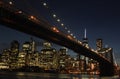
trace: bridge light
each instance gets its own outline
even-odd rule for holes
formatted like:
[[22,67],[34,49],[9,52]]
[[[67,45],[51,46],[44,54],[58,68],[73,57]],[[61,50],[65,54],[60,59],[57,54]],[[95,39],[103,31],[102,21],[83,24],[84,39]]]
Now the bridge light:
[[20,14],[23,12],[21,11],[16,12]]
[[53,17],[56,18],[56,16],[57,15],[53,14]]
[[18,14],[21,14],[23,12],[21,11],[18,11],[14,13]]
[[18,11],[18,13],[22,13],[22,11]]
[[73,38],[69,35],[66,36],[70,39],[71,39]]
[[30,16],[31,19],[34,19],[34,16]]
[[68,33],[70,33],[70,30],[68,30]]
[[30,18],[35,20],[36,18],[34,16],[30,16]]
[[67,27],[64,28],[67,30]]
[[72,32],[70,35],[73,36]]
[[59,32],[59,31],[56,27],[52,27],[52,30],[55,32]]
[[95,50],[95,53],[97,53],[97,50]]
[[64,26],[63,22],[62,24],[61,22],[61,26]]
[[91,51],[94,51],[94,49],[91,49]]
[[47,4],[45,3],[42,4],[45,6],[47,6]]
[[60,19],[57,19],[58,22],[60,22]]
[[78,43],[82,44],[82,42],[78,40]]
[[76,36],[73,37],[76,38]]
[[14,3],[10,1],[9,4],[12,5]]

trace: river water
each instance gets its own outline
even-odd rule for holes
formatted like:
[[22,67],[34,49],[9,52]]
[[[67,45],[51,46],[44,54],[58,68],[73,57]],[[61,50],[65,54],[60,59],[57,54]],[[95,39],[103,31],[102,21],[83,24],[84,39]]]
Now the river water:
[[100,77],[97,75],[86,75],[72,74],[57,74],[53,73],[55,74],[51,73],[37,73],[23,72],[0,72],[0,79],[120,79],[120,78],[116,76],[112,77]]

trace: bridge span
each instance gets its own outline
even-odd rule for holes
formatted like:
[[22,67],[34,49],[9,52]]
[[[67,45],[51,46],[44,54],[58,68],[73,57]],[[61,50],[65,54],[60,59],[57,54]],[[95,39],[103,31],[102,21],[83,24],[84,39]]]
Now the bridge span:
[[20,9],[15,8],[15,7],[8,4],[6,4],[2,2],[0,2],[0,24],[5,26],[19,31],[22,32],[35,36],[39,38],[40,38],[56,43],[56,44],[64,46],[74,51],[79,54],[83,55],[99,62],[100,70],[100,75],[103,76],[110,76],[114,75],[114,69],[113,62],[110,61],[96,52],[94,51],[90,48],[88,48],[82,45],[82,43],[81,43],[75,39],[71,36],[60,31],[50,24],[48,22],[36,17],[19,10]]

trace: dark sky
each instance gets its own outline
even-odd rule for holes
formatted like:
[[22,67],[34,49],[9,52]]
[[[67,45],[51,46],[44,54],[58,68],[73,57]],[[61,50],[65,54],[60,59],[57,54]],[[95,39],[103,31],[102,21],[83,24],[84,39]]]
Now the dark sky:
[[[87,36],[89,40],[89,46],[95,49],[95,43],[97,38],[102,38],[104,43],[104,46],[107,45],[110,47],[112,47],[114,50],[115,56],[117,57],[117,61],[120,56],[120,48],[119,44],[120,38],[120,1],[118,0],[43,0],[44,1],[46,2],[52,12],[55,13],[64,24],[67,28],[69,28],[72,32],[77,38],[77,39],[82,40],[85,27],[87,30]],[[16,4],[14,5],[21,8],[25,11],[30,13],[34,15],[40,16],[43,15],[46,19],[47,20],[54,24],[55,23],[53,19],[49,16],[51,15],[49,11],[42,6],[41,3],[42,0],[24,0],[17,0],[17,3],[15,0],[11,0]],[[29,40],[29,36],[25,34],[8,29],[2,26],[0,26],[0,34],[2,37],[0,40],[0,44],[11,42],[14,39],[16,39],[20,41],[24,41]],[[58,27],[62,27],[60,26],[58,25]],[[10,0],[5,0],[8,1]]]

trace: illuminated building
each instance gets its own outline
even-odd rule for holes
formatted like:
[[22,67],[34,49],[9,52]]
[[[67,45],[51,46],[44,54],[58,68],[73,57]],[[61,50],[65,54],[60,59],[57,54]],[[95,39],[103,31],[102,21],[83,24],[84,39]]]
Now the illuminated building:
[[10,55],[11,51],[8,49],[4,49],[6,50],[3,50],[1,57],[0,69],[8,69],[10,64]]
[[10,53],[11,51],[7,49],[6,49],[4,50],[3,50],[2,54],[1,59],[3,63],[8,63],[9,65],[10,59]]
[[99,71],[99,63],[96,61],[92,59],[91,59],[87,62],[89,62],[88,65],[87,72],[90,74],[100,74],[98,73]]
[[59,68],[64,68],[68,65],[67,62],[69,56],[67,54],[67,48],[64,47],[60,49],[59,52]]
[[44,49],[51,49],[51,43],[47,41],[44,41],[43,46]]
[[[24,56],[21,57],[21,55],[27,54],[26,55],[25,57],[25,66],[29,66],[30,62],[30,55],[29,55],[31,52],[31,46],[30,42],[25,42],[22,46],[22,52],[20,52],[18,58],[19,56],[19,64],[22,65],[24,65],[24,64],[20,64],[20,62],[24,62],[24,61]],[[21,60],[23,60],[23,61],[20,61]]]
[[25,59],[25,65],[28,66],[38,66],[38,56],[39,56],[37,51],[36,50],[36,45],[35,40],[34,42],[32,38],[31,37],[31,42],[25,42],[22,47],[23,52],[26,54]]
[[33,52],[35,53],[28,53],[27,56],[26,60],[28,60],[26,62],[27,66],[39,66],[39,60],[38,62],[39,54],[38,52]]
[[44,47],[41,51],[40,57],[39,61],[40,59],[40,67],[45,68],[45,70],[56,69],[58,65],[57,63],[58,63],[57,59],[59,58],[55,56],[57,56],[57,51],[53,48],[51,48],[51,44],[49,42],[45,41],[43,44],[43,48]]
[[36,44],[34,40],[33,39],[32,37],[31,40],[31,44],[30,42],[31,46],[31,51],[34,52],[36,51]]
[[22,50],[27,52],[31,51],[31,46],[30,42],[25,42],[22,47]]
[[88,47],[88,39],[86,35],[87,35],[87,33],[86,28],[84,32],[83,44],[85,47]]
[[3,69],[1,70],[5,69],[9,69],[9,65],[6,63],[0,62],[0,69]]
[[103,48],[103,44],[102,39],[97,39],[96,43],[97,49],[97,50],[101,50]]
[[24,51],[28,51],[26,52],[31,53],[29,52],[34,53],[36,50],[36,45],[35,41],[31,38],[31,42],[25,42],[22,47],[23,52]]
[[16,69],[17,67],[17,63],[19,50],[19,45],[18,41],[15,41],[15,40],[11,43],[11,47],[10,60],[10,68],[12,69]]
[[[85,71],[86,71],[89,58],[81,55],[81,67],[82,69],[80,70]],[[88,44],[87,32],[85,28],[83,41],[82,43],[83,45],[84,46],[88,48],[89,47]]]
[[26,54],[28,53],[23,52],[19,52],[18,57],[18,66],[19,68],[25,66],[26,64]]

